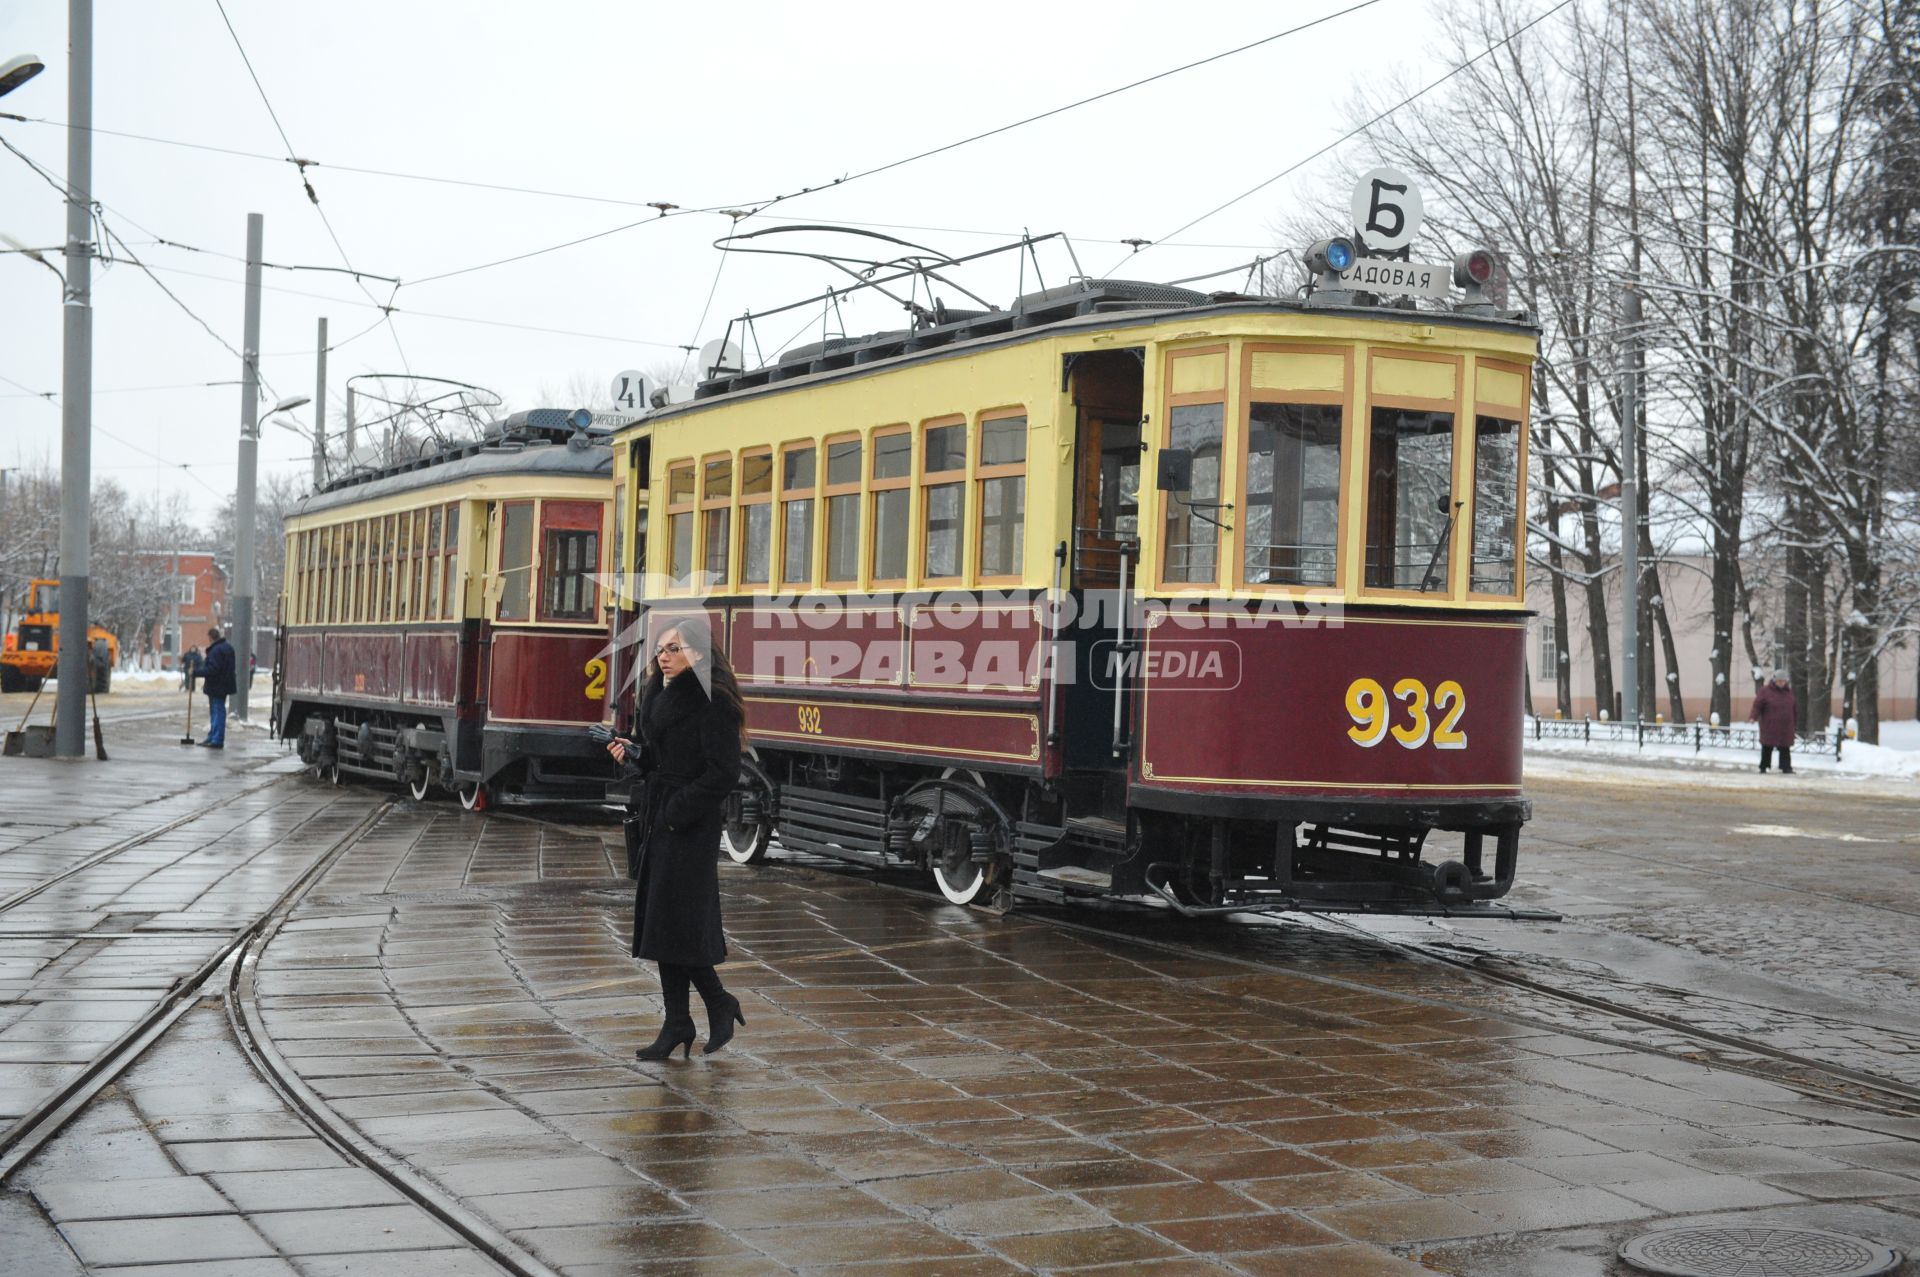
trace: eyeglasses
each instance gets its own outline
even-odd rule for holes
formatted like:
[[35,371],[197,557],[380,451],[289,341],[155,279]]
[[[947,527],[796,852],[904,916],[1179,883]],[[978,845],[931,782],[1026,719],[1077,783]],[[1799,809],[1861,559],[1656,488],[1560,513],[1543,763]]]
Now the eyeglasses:
[[678,654],[686,650],[682,644],[678,643],[667,643],[660,646],[656,649],[656,656]]

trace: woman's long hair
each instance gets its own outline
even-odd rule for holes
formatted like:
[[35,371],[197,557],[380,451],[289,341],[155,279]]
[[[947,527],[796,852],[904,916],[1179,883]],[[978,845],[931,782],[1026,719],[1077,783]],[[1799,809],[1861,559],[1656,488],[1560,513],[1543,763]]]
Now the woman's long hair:
[[[705,666],[705,679],[701,678],[697,662],[687,673],[705,685],[711,699],[725,709],[739,726],[740,742],[744,750],[750,743],[744,707],[735,674],[725,651],[715,640],[710,627],[703,616],[692,614],[678,618],[661,632],[662,637],[669,633],[679,633],[681,645],[698,653]],[[665,682],[656,653],[650,653],[645,673],[646,677],[636,715],[639,722],[644,723],[645,708],[649,700],[661,690]]]

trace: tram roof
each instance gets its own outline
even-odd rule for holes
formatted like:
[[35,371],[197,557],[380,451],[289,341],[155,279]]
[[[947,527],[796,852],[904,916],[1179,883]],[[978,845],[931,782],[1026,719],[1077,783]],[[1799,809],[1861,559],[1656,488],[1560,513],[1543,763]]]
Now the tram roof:
[[1279,314],[1378,323],[1404,323],[1487,332],[1538,335],[1539,327],[1523,312],[1476,313],[1406,308],[1380,304],[1336,305],[1301,299],[1199,292],[1170,285],[1140,281],[1100,280],[1079,282],[1023,296],[1008,310],[956,312],[951,322],[908,330],[891,330],[815,343],[786,352],[779,360],[750,371],[731,373],[699,383],[693,400],[656,409],[641,420],[649,425],[722,403],[802,388],[1075,333],[1149,326],[1171,320]]
[[568,414],[559,410],[534,410],[511,415],[485,438],[451,446],[419,458],[377,470],[363,471],[340,478],[296,504],[293,515],[308,515],[355,505],[418,489],[489,476],[612,477],[611,431],[602,428],[576,429],[563,423]]

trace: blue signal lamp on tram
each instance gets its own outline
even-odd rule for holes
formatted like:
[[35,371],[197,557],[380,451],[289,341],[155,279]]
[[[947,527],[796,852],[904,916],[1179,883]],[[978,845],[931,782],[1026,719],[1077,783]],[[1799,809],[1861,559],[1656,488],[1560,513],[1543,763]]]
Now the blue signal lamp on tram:
[[1341,273],[1353,266],[1359,254],[1352,240],[1341,235],[1316,241],[1303,253],[1303,262],[1312,276],[1310,300],[1332,305],[1351,304],[1351,292],[1342,284]]

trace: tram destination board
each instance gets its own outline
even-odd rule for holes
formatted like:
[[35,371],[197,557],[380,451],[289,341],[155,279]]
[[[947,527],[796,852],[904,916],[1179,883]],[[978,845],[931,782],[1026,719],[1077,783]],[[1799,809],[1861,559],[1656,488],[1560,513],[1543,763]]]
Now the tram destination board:
[[1450,281],[1449,267],[1377,258],[1358,258],[1340,277],[1342,287],[1371,293],[1414,296],[1442,300],[1448,296]]

